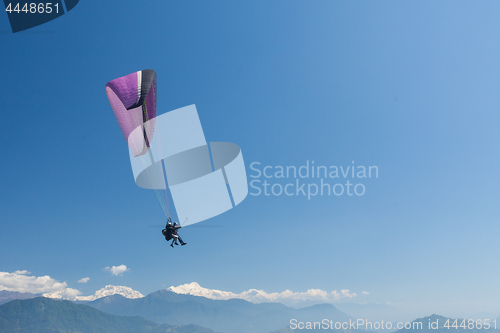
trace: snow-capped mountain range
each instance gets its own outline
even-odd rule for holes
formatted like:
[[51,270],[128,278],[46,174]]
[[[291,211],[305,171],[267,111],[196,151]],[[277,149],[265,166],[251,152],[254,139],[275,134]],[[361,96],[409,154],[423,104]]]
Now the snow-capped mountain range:
[[306,300],[314,300],[326,302],[338,301],[338,300],[346,298],[353,298],[357,296],[356,293],[350,293],[349,290],[342,290],[339,292],[335,290],[330,293],[319,289],[310,289],[305,292],[295,292],[288,290],[278,293],[268,293],[262,290],[250,289],[239,294],[231,292],[204,288],[195,282],[182,285],[176,287],[172,286],[166,290],[179,294],[182,294],[205,297],[210,299],[219,300],[225,300],[237,298],[256,303],[271,302],[294,303]]
[[77,296],[69,297],[64,290],[48,293],[43,294],[44,297],[56,299],[69,299],[77,301],[92,301],[100,298],[117,294],[130,299],[142,298],[144,295],[137,291],[136,291],[129,287],[123,286],[118,286],[108,285],[96,291],[94,295],[86,296]]

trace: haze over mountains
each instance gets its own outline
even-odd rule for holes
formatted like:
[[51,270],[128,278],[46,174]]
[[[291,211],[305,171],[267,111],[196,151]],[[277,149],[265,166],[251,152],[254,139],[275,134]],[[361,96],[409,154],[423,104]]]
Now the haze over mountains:
[[84,303],[104,312],[125,316],[138,315],[158,323],[167,323],[177,325],[184,325],[190,323],[210,328],[216,331],[227,332],[254,333],[260,332],[265,333],[288,326],[292,318],[313,320],[320,320],[327,318],[337,321],[349,320],[350,317],[330,304],[322,304],[300,309],[291,308],[279,303],[264,303],[256,304],[241,299],[215,300],[197,296],[178,294],[168,290],[161,290],[138,299],[128,299],[120,295],[113,295],[90,302]]
[[15,300],[0,306],[0,332],[5,333],[9,332],[24,333],[73,333],[77,332],[110,333],[215,333],[211,330],[194,325],[179,326],[164,324],[158,324],[137,316],[133,317],[123,317],[107,314],[85,305],[79,305],[69,301],[41,297],[24,300]]
[[8,291],[0,291],[0,305],[9,302],[13,300],[31,299],[32,298],[37,297],[37,295],[29,293],[24,293]]
[[[324,319],[349,322],[350,318],[332,305],[324,304],[301,309],[293,309],[277,303],[254,304],[241,300],[214,300],[188,295],[178,295],[165,289],[140,299],[128,299],[118,294],[90,302],[95,307],[64,300],[55,300],[43,297],[11,301],[0,306],[0,333],[14,332],[21,333],[72,333],[76,332],[91,333],[215,333],[213,329],[194,324],[158,323],[136,315],[138,313],[145,313],[159,307],[152,315],[161,320],[194,321],[204,321],[211,326],[219,326],[218,332],[231,333],[257,332],[268,333],[280,333],[305,332],[290,324],[290,318],[296,318],[295,323],[302,322],[303,328],[316,324],[316,329],[306,329],[307,332],[327,331],[324,326]],[[394,333],[500,333],[493,323],[489,329],[479,326],[471,328],[468,321],[462,326],[462,319],[455,320],[436,315],[415,319],[409,326]],[[128,312],[134,316],[117,316],[100,311],[94,307],[110,308],[117,312]],[[360,326],[356,329],[343,329],[335,330],[341,333],[348,333],[353,331],[368,332],[370,327]],[[282,325],[278,330],[271,327]],[[385,332],[395,332],[389,329]]]
[[[113,286],[108,286],[95,295],[95,300],[71,302],[41,298],[29,299],[37,296],[32,294],[0,291],[0,302],[7,303],[0,306],[0,332],[68,332],[72,331],[87,332],[118,332],[123,325],[135,328],[134,332],[149,333],[164,332],[167,328],[174,332],[213,332],[235,333],[304,332],[289,327],[293,318],[297,322],[321,322],[325,319],[335,322],[348,322],[352,319],[364,318],[373,321],[384,319],[383,313],[391,308],[387,306],[371,304],[338,303],[344,312],[333,305],[324,303],[298,309],[279,303],[254,303],[239,299],[220,300],[197,296],[174,293],[171,288],[154,292],[141,298],[130,289]],[[442,327],[447,318],[434,315],[414,320],[422,322],[422,327],[418,329],[401,329],[399,333],[424,333],[429,321],[439,320],[439,329],[429,329],[429,333],[448,333],[462,330],[466,333],[500,333],[496,328],[478,330],[450,329]],[[391,329],[380,330],[375,327],[360,327],[360,331],[392,332],[396,330],[395,326]],[[374,310],[381,315],[370,319],[359,314]],[[48,330],[32,331],[36,326],[44,327]],[[99,297],[107,293],[115,293],[109,296]],[[13,318],[17,318],[17,324],[13,323]],[[130,316],[137,318],[131,322]],[[24,300],[10,301],[15,298]]]
[[[163,290],[139,299],[129,299],[119,295],[108,296],[91,302],[77,302],[90,304],[91,306],[63,300],[57,300],[41,297],[24,300],[15,300],[0,306],[0,332],[36,333],[75,332],[91,332],[158,333],[162,332],[183,333],[209,333],[214,331],[203,327],[197,323],[202,323],[214,327],[216,331],[228,333],[260,332],[265,333],[287,326],[292,318],[319,320],[330,318],[334,320],[348,320],[348,316],[329,304],[324,304],[297,310],[278,303],[270,303],[254,304],[240,299],[226,300],[215,300],[189,295],[179,295],[167,290]],[[148,319],[156,317],[156,322]],[[120,317],[109,312],[116,314],[121,313]]]

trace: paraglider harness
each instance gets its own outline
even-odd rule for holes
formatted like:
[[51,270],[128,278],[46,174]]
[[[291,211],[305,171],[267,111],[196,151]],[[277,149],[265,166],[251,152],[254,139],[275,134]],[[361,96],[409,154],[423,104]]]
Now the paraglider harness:
[[162,233],[167,241],[171,240],[172,238],[171,232],[170,234],[167,230],[168,229],[164,229],[163,228]]

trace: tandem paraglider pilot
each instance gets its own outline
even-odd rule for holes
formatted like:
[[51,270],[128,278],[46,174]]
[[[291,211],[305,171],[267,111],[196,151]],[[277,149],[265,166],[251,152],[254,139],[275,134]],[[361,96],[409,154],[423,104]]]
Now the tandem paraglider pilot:
[[175,245],[179,245],[177,241],[178,240],[180,241],[181,245],[182,246],[187,244],[187,243],[183,241],[181,237],[178,234],[177,230],[181,228],[183,226],[177,225],[177,221],[172,225],[171,219],[169,218],[168,217],[166,227],[162,231],[162,233],[167,241],[172,240],[172,241],[170,245],[173,249],[175,243]]

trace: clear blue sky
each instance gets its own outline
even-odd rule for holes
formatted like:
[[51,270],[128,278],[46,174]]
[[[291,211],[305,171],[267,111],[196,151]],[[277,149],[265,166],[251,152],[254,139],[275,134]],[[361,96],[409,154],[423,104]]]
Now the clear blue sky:
[[[49,275],[88,295],[107,284],[128,286],[145,294],[163,288],[195,281],[206,288],[240,292],[254,287],[268,292],[348,289],[359,294],[356,301],[404,303],[428,314],[446,309],[499,311],[499,191],[500,56],[500,3],[489,1],[363,1],[354,3],[337,1],[83,1],[68,14],[28,31],[11,34],[6,13],[0,21],[0,88],[2,101],[0,203],[0,271],[29,270],[35,276]],[[302,165],[313,159],[317,165],[377,165],[380,178],[365,181],[366,193],[361,197],[324,197],[250,196],[237,208],[206,222],[226,227],[182,230],[182,236],[190,245],[172,250],[151,225],[164,224],[164,217],[155,195],[134,185],[126,144],[106,97],[104,85],[112,79],[149,67],[158,74],[158,113],[196,103],[207,140],[234,142],[241,146],[248,173],[254,160],[266,165]],[[132,270],[115,278],[103,267],[124,264]],[[91,279],[86,285],[75,282],[86,275]]]

